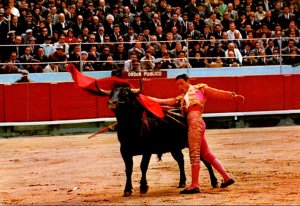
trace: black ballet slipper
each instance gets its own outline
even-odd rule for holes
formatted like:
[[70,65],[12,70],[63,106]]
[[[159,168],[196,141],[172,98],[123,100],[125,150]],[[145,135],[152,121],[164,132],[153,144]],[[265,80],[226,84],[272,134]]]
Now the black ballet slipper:
[[180,190],[180,194],[193,194],[200,193],[200,189],[198,187],[193,189],[187,190],[189,189],[185,189],[181,191]]
[[220,188],[225,188],[231,185],[235,182],[233,179],[231,179],[229,180],[227,182],[223,183],[222,182]]

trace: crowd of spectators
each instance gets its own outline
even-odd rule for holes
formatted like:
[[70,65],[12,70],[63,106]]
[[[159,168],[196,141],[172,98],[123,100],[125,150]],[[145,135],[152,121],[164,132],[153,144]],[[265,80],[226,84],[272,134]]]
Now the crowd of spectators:
[[21,70],[26,70],[30,73],[53,72],[65,71],[65,66],[67,62],[73,63],[81,71],[96,71],[111,70],[115,74],[119,75],[122,71],[204,67],[230,67],[262,65],[299,64],[300,45],[299,41],[300,33],[300,2],[296,0],[285,1],[281,0],[184,0],[178,1],[166,0],[35,0],[0,0],[0,69],[0,74],[15,73]]

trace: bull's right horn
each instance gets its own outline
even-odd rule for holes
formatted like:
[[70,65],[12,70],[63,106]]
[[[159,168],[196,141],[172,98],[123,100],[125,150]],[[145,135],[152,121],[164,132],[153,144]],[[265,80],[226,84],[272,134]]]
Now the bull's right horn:
[[135,94],[137,94],[141,92],[141,89],[137,88],[139,89],[135,89],[131,88],[131,92]]

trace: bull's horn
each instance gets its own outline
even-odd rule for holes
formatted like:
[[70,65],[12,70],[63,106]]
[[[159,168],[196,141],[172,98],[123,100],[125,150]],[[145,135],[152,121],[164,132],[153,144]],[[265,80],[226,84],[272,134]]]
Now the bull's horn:
[[109,96],[111,94],[111,90],[104,90],[100,88],[99,87],[99,91],[104,94]]
[[135,94],[137,94],[141,92],[141,90],[139,89],[135,89],[131,88],[131,92]]
[[95,85],[98,90],[100,93],[100,95],[105,95],[103,96],[108,95],[108,97],[111,93],[111,90],[106,90],[99,88],[98,83],[97,85],[97,81],[95,81]]

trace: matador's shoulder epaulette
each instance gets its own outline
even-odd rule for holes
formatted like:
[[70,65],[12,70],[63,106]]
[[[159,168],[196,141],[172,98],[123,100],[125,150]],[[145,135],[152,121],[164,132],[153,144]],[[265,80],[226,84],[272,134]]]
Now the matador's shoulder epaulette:
[[207,84],[201,83],[193,86],[197,89],[198,89],[202,88],[206,86],[207,86]]

